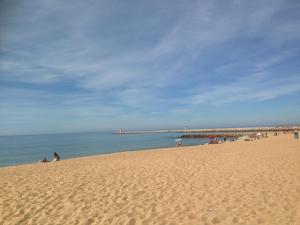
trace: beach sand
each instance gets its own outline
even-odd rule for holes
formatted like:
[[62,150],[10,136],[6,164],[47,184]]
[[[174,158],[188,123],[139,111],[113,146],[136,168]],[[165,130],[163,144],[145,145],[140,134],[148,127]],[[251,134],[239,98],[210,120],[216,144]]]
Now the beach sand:
[[271,225],[300,225],[300,140],[294,140],[291,133],[259,140],[251,141],[242,141],[213,145],[174,148],[120,153],[107,155],[66,160],[54,163],[37,164],[0,168],[0,224],[7,225],[17,224],[52,225],[79,224],[85,225],[94,224],[116,224],[175,225],[179,224],[192,225],[211,225],[215,224],[228,225],[266,224]]

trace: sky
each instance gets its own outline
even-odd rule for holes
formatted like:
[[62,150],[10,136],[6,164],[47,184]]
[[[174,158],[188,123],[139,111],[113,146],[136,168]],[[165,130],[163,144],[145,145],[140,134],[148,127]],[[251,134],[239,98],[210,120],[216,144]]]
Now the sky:
[[0,135],[52,133],[98,131],[131,130],[169,129],[186,127],[193,128],[258,126],[266,126],[292,124],[300,124],[300,0],[255,0],[251,1],[177,0],[129,0],[125,1],[109,0],[27,0],[0,0]]

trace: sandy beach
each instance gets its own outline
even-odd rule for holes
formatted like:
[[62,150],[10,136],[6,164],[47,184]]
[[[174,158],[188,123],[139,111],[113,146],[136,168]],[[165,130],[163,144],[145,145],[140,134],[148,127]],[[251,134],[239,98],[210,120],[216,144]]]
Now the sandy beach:
[[211,225],[215,224],[228,225],[255,225],[259,224],[274,225],[300,225],[300,140],[294,140],[291,133],[259,140],[251,141],[240,141],[215,145],[184,147],[121,153],[99,156],[65,160],[55,163],[35,164],[0,168],[0,224],[7,225],[19,224],[50,225],[80,224],[84,225],[95,224],[116,224],[175,225],[179,224],[192,225]]

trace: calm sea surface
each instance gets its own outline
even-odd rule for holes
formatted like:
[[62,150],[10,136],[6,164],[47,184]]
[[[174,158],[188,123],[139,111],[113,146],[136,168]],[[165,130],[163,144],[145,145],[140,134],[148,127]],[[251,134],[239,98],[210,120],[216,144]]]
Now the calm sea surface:
[[[118,135],[106,132],[99,132],[95,133],[52,134],[42,135],[7,136],[0,136],[0,167],[20,164],[33,163],[38,161],[45,157],[49,160],[53,160],[53,152],[55,151],[59,153],[62,159],[101,154],[118,152],[167,147],[171,147],[175,146],[175,139],[182,134],[178,133],[135,134]],[[191,145],[197,145],[206,143],[207,139],[198,138],[200,139],[184,139],[183,142],[184,146]]]

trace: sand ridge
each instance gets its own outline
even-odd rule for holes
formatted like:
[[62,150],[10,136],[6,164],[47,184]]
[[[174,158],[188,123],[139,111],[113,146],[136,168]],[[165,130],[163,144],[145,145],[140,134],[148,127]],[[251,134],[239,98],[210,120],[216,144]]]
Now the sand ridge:
[[232,225],[253,224],[296,225],[300,224],[300,140],[294,140],[291,134],[288,134],[249,142],[243,141],[223,144],[175,148],[122,153],[93,157],[65,160],[56,163],[38,164],[10,167],[0,169],[0,224],[86,224],[143,224],[147,225],[184,224],[190,225],[197,224],[212,225],[217,224]]

